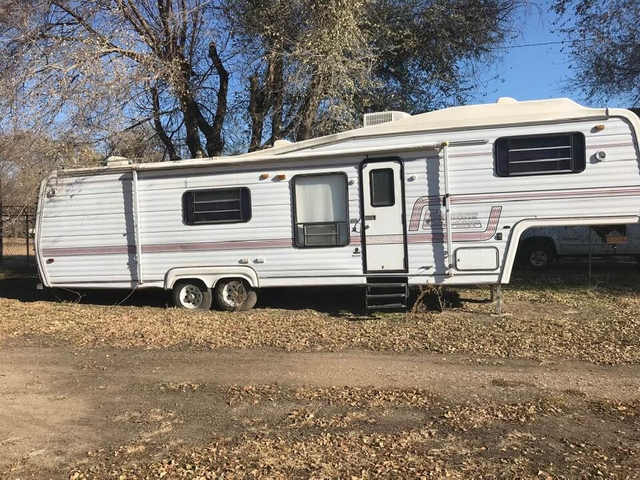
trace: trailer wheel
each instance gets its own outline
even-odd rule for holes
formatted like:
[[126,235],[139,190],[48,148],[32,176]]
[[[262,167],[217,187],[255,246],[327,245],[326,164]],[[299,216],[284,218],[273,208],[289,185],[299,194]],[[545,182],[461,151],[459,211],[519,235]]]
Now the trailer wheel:
[[539,240],[541,241],[533,241],[525,244],[522,255],[523,263],[530,269],[539,271],[546,270],[550,265],[555,256],[555,249],[552,242]]
[[236,279],[222,279],[216,285],[215,290],[216,302],[221,310],[230,311],[247,311],[253,308],[257,301],[257,294],[244,280]]
[[210,289],[206,287],[203,283],[197,280],[184,280],[176,283],[173,288],[173,299],[174,305],[180,308],[188,310],[198,311],[209,310],[212,304],[212,293]]

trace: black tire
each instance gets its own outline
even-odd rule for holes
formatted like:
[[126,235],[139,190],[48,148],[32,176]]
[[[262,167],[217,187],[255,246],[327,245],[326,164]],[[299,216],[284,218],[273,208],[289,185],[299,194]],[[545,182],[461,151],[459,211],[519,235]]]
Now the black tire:
[[246,281],[239,279],[223,279],[218,282],[215,287],[215,296],[217,305],[221,310],[228,311],[247,311],[252,309],[255,305],[257,301],[257,293],[250,287]]
[[556,254],[554,246],[551,242],[545,241],[533,241],[524,245],[521,257],[523,265],[531,270],[538,271],[543,271],[548,269]]
[[174,285],[172,295],[174,306],[191,311],[205,311],[211,308],[213,297],[211,289],[207,288],[205,284],[198,280],[181,280]]

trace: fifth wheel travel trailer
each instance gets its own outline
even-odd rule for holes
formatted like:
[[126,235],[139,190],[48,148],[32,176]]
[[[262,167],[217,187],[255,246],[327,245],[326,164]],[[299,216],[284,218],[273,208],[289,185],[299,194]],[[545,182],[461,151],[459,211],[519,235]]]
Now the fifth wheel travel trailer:
[[475,284],[498,285],[509,283],[520,236],[530,227],[638,224],[640,211],[640,165],[637,135],[640,125],[638,117],[624,109],[586,108],[566,99],[519,102],[505,97],[494,104],[455,107],[412,116],[393,111],[367,117],[363,128],[296,143],[280,141],[271,149],[237,156],[154,163],[111,161],[105,167],[55,171],[41,186],[35,239],[40,278],[45,287],[81,288],[172,289],[175,305],[189,309],[209,309],[213,300],[223,309],[250,309],[255,303],[257,290],[266,293],[269,287],[363,285],[368,308],[406,307],[409,287],[428,284],[460,285]]

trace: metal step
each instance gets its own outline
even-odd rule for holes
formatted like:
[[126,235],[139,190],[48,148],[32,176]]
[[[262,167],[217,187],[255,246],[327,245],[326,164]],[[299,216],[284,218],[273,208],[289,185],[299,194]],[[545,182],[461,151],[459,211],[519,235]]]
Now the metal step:
[[379,294],[377,293],[372,295],[368,294],[367,293],[367,298],[388,298],[403,297],[408,296],[404,293],[381,293]]
[[408,282],[406,277],[396,277],[392,278],[378,277],[372,277],[367,279],[365,299],[367,310],[382,310],[407,309],[407,301],[409,294]]
[[405,287],[408,285],[407,284],[403,282],[401,283],[369,283],[367,284],[367,288],[375,287],[376,288],[392,288],[401,287]]
[[379,310],[406,309],[406,304],[402,303],[396,303],[398,304],[394,304],[372,305],[367,305],[367,310]]

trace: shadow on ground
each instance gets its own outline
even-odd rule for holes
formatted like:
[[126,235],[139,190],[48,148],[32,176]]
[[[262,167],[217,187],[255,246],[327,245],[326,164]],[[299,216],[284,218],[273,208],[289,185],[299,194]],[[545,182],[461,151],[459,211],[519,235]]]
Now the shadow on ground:
[[[0,278],[0,297],[26,302],[44,301],[51,302],[67,302],[94,305],[120,305],[146,307],[168,307],[172,306],[170,293],[157,289],[131,291],[106,289],[102,290],[88,290],[76,291],[61,289],[51,289],[37,290],[38,279],[33,276],[12,276]],[[296,310],[309,309],[338,316],[345,312],[361,314],[366,313],[364,302],[364,288],[355,286],[332,287],[269,288],[260,292],[258,302],[255,308]],[[421,299],[423,305],[420,310],[437,311],[441,309],[442,301],[447,308],[462,306],[463,303],[457,291],[447,290],[440,295],[430,292]],[[416,290],[411,293],[409,305],[413,305],[420,292]]]
[[[566,260],[554,263],[546,272],[533,272],[522,269],[515,270],[511,280],[511,288],[529,289],[548,288],[598,288],[616,290],[623,288],[640,288],[640,269],[635,262],[594,260],[591,267],[592,278],[588,277],[588,262],[584,260]],[[23,270],[13,273],[8,271],[0,275],[0,297],[26,302],[42,301],[57,302],[69,302],[98,305],[119,305],[149,307],[168,307],[172,305],[170,293],[159,289],[141,290],[90,290],[76,291],[61,289],[36,290],[38,279],[33,269]],[[272,288],[261,291],[256,308],[299,309],[310,309],[339,316],[342,312],[365,313],[363,288],[351,286],[325,287]],[[455,290],[431,291],[423,297],[420,311],[440,311],[443,304],[446,308],[459,308],[466,302],[476,303],[489,301],[489,287],[478,287],[478,295],[461,295]],[[420,293],[413,290],[409,305],[413,304]]]
[[[172,306],[171,293],[159,289],[139,290],[115,290],[111,289],[74,291],[63,289],[52,289],[36,290],[39,280],[34,276],[24,276],[23,274],[0,277],[0,297],[26,302],[44,301],[53,302],[68,302],[98,305],[120,305],[146,307],[168,307]],[[361,287],[333,287],[275,288],[261,291],[256,308],[303,309],[312,309],[317,311],[336,314],[341,311],[364,313],[364,293]]]

